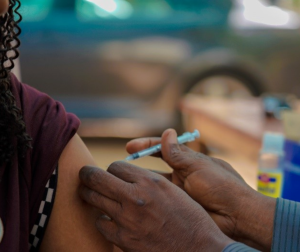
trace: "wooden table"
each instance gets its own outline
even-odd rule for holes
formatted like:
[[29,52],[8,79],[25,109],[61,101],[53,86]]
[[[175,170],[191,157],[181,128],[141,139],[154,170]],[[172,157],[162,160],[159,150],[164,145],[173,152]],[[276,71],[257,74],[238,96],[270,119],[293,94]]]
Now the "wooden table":
[[[186,130],[191,131],[198,129],[201,135],[199,139],[207,145],[216,149],[221,152],[212,154],[223,159],[232,165],[244,178],[252,187],[256,187],[257,158],[262,144],[262,139],[264,132],[268,131],[277,132],[283,132],[283,127],[281,122],[276,119],[266,119],[264,114],[261,100],[258,98],[252,98],[248,100],[233,100],[217,98],[206,98],[193,95],[188,95],[181,101],[180,108],[182,112],[184,126]],[[199,143],[194,142],[190,147],[199,151]]]

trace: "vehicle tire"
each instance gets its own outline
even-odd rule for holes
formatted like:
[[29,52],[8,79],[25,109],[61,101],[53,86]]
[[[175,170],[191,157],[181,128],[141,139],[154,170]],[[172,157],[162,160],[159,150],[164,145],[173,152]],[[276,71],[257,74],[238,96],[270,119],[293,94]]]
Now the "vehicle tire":
[[230,98],[247,98],[260,95],[262,93],[262,89],[259,81],[247,75],[237,71],[225,69],[220,69],[218,70],[213,70],[202,74],[191,81],[185,93],[199,94],[205,96],[221,97]]
[[[185,94],[193,94],[214,97],[220,97],[232,99],[244,98],[248,98],[260,95],[263,91],[261,83],[253,78],[249,77],[244,74],[231,70],[223,69],[216,70],[210,71],[199,76],[192,81],[186,90]],[[193,150],[199,151],[205,154],[210,154],[210,147],[202,140],[198,141],[198,146],[194,146]],[[181,128],[183,128],[183,119],[180,115],[181,124]]]

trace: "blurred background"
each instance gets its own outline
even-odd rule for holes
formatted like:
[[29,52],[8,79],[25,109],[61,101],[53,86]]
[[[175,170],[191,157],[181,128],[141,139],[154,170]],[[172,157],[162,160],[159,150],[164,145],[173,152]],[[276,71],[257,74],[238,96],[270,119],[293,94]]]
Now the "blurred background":
[[[300,78],[300,0],[130,0],[22,0],[21,12],[24,20],[20,24],[22,31],[21,39],[20,76],[22,81],[50,95],[63,103],[68,111],[76,114],[82,122],[79,132],[96,158],[99,165],[103,166],[126,156],[125,144],[128,139],[144,136],[158,136],[167,128],[175,128],[180,133],[188,129],[182,110],[182,101],[191,94],[200,97],[233,100],[246,100],[270,94],[286,97],[290,94],[297,98],[300,94],[299,82]],[[147,168],[169,169],[163,164],[152,159],[138,164],[151,166]],[[265,113],[273,115],[280,106],[289,107],[288,103],[278,105],[278,98],[275,103],[271,101],[271,110]],[[231,160],[242,167],[240,158]],[[254,160],[249,166],[255,166]]]

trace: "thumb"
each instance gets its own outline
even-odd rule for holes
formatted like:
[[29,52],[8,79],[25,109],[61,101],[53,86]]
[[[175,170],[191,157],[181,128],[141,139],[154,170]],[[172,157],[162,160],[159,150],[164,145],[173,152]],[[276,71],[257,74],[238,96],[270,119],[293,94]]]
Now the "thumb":
[[162,147],[161,151],[162,153],[162,157],[167,164],[176,171],[180,173],[181,175],[185,177],[195,170],[197,166],[197,153],[185,146],[178,144],[176,131],[172,129],[168,129],[163,133],[161,141]]

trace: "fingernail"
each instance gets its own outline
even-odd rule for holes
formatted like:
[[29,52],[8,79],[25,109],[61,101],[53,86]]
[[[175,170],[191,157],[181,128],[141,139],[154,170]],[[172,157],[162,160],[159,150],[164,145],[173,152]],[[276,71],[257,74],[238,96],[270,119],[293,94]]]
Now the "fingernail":
[[168,135],[168,139],[169,143],[173,144],[177,144],[178,143],[177,139],[177,135],[176,131],[172,130],[171,129]]
[[105,215],[101,215],[100,218],[104,220],[111,221],[112,221],[112,218],[108,217],[110,216]]

